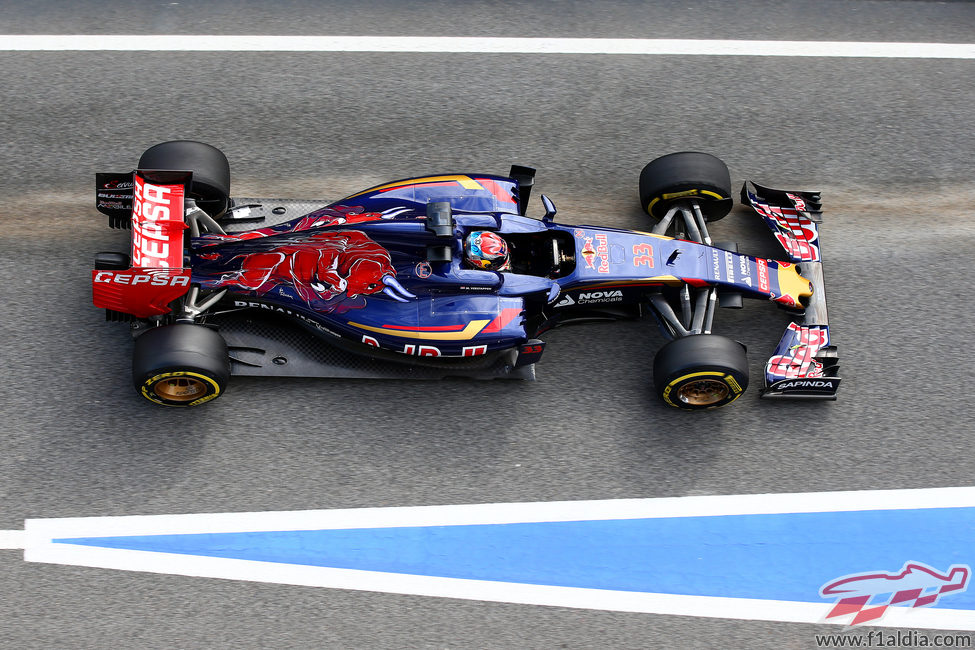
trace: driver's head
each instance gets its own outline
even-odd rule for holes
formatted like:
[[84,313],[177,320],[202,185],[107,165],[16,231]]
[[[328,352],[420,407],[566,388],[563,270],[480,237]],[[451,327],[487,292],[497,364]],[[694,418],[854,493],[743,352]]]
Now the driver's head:
[[505,271],[511,268],[507,242],[500,236],[490,231],[474,231],[468,234],[465,243],[465,259],[476,268],[492,271]]

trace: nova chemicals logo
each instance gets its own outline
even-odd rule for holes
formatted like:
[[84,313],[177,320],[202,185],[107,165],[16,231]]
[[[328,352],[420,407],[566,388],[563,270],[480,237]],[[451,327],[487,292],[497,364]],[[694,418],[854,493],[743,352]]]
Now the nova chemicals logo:
[[578,304],[613,302],[621,302],[624,298],[621,290],[611,290],[607,291],[581,292],[578,296]]
[[944,595],[959,594],[967,590],[971,569],[968,565],[952,565],[944,574],[921,562],[906,562],[901,570],[895,573],[877,572],[867,572],[847,575],[830,581],[820,588],[820,597],[829,599],[837,598],[834,606],[826,616],[824,621],[833,622],[828,619],[854,615],[849,625],[853,626],[879,620],[884,614],[888,607],[897,606],[917,608],[934,605]]

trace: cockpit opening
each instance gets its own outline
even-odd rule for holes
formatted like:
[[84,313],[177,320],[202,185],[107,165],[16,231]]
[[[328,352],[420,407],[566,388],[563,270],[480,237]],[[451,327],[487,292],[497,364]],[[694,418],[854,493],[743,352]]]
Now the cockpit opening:
[[549,230],[545,232],[504,234],[510,250],[512,272],[516,273],[556,279],[572,273],[575,268],[575,244],[570,233],[558,230]]

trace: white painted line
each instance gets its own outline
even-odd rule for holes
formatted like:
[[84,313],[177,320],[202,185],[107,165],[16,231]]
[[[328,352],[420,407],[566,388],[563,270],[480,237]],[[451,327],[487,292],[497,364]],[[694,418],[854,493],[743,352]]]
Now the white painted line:
[[[261,532],[310,531],[431,526],[438,528],[479,524],[519,524],[697,517],[741,515],[771,515],[795,513],[835,513],[877,511],[931,511],[975,508],[975,487],[781,494],[703,496],[640,499],[427,506],[329,510],[28,519],[24,531],[0,531],[0,542],[7,548],[22,548],[25,561],[163,574],[512,603],[662,614],[796,622],[845,624],[825,617],[836,603],[761,598],[765,590],[751,590],[733,571],[713,584],[736,586],[744,597],[718,596],[715,592],[661,593],[655,591],[619,590],[619,582],[607,581],[604,588],[554,584],[541,580],[485,579],[486,574],[450,576],[450,571],[365,569],[369,562],[354,568],[323,567],[298,556],[288,562],[289,549],[306,548],[284,539],[279,560],[252,559],[281,541],[281,537],[261,536]],[[234,543],[243,556],[208,555],[206,548],[172,546],[174,552],[119,547],[71,541],[86,537],[186,535],[199,539],[202,533],[243,533]],[[889,607],[882,620],[872,621],[871,626],[975,631],[975,609]],[[818,543],[838,544],[851,543],[848,537],[830,540],[827,528]],[[762,547],[763,561],[768,562],[772,550]],[[852,569],[884,569],[869,563]],[[815,593],[821,581],[812,582],[810,594]],[[430,562],[441,567],[449,557]],[[933,544],[920,539],[922,549]],[[382,567],[405,566],[383,562]],[[373,538],[383,544],[383,533]]]
[[177,51],[220,52],[252,51],[273,52],[388,52],[411,53],[591,54],[646,55],[781,56],[814,57],[944,59],[975,59],[975,44],[956,43],[789,41],[654,39],[582,38],[540,38],[409,36],[327,36],[217,35],[22,35],[0,35],[0,51]]
[[317,530],[415,526],[462,525],[684,517],[728,515],[897,510],[962,507],[975,507],[975,487],[742,495],[698,496],[640,499],[479,504],[292,511],[32,519],[25,522],[29,546],[56,537],[213,533],[251,531],[287,531],[313,528]]
[[[498,602],[642,613],[788,622],[821,623],[834,604],[624,591],[449,578],[261,562],[245,560],[65,545],[53,545],[25,553],[25,560],[31,561],[164,574],[251,581],[256,582]],[[892,608],[887,609],[883,619],[871,622],[870,626],[958,630],[975,630],[975,611],[934,608]]]
[[0,530],[0,549],[25,549],[26,537],[25,531],[19,530]]

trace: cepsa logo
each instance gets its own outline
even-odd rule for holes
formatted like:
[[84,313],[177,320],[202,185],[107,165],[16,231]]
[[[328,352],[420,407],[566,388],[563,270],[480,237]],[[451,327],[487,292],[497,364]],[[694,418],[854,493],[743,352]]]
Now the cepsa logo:
[[188,273],[175,274],[164,270],[151,270],[142,272],[100,271],[96,273],[94,279],[94,283],[108,283],[133,286],[145,284],[151,286],[188,286],[190,278]]
[[769,273],[768,264],[766,260],[760,258],[756,258],[756,263],[758,274],[758,282],[760,291],[768,293],[770,289]]
[[136,173],[134,185],[132,213],[132,266],[144,268],[170,268],[182,266],[182,231],[185,227],[182,211],[184,192],[183,185],[155,185],[147,182]]

